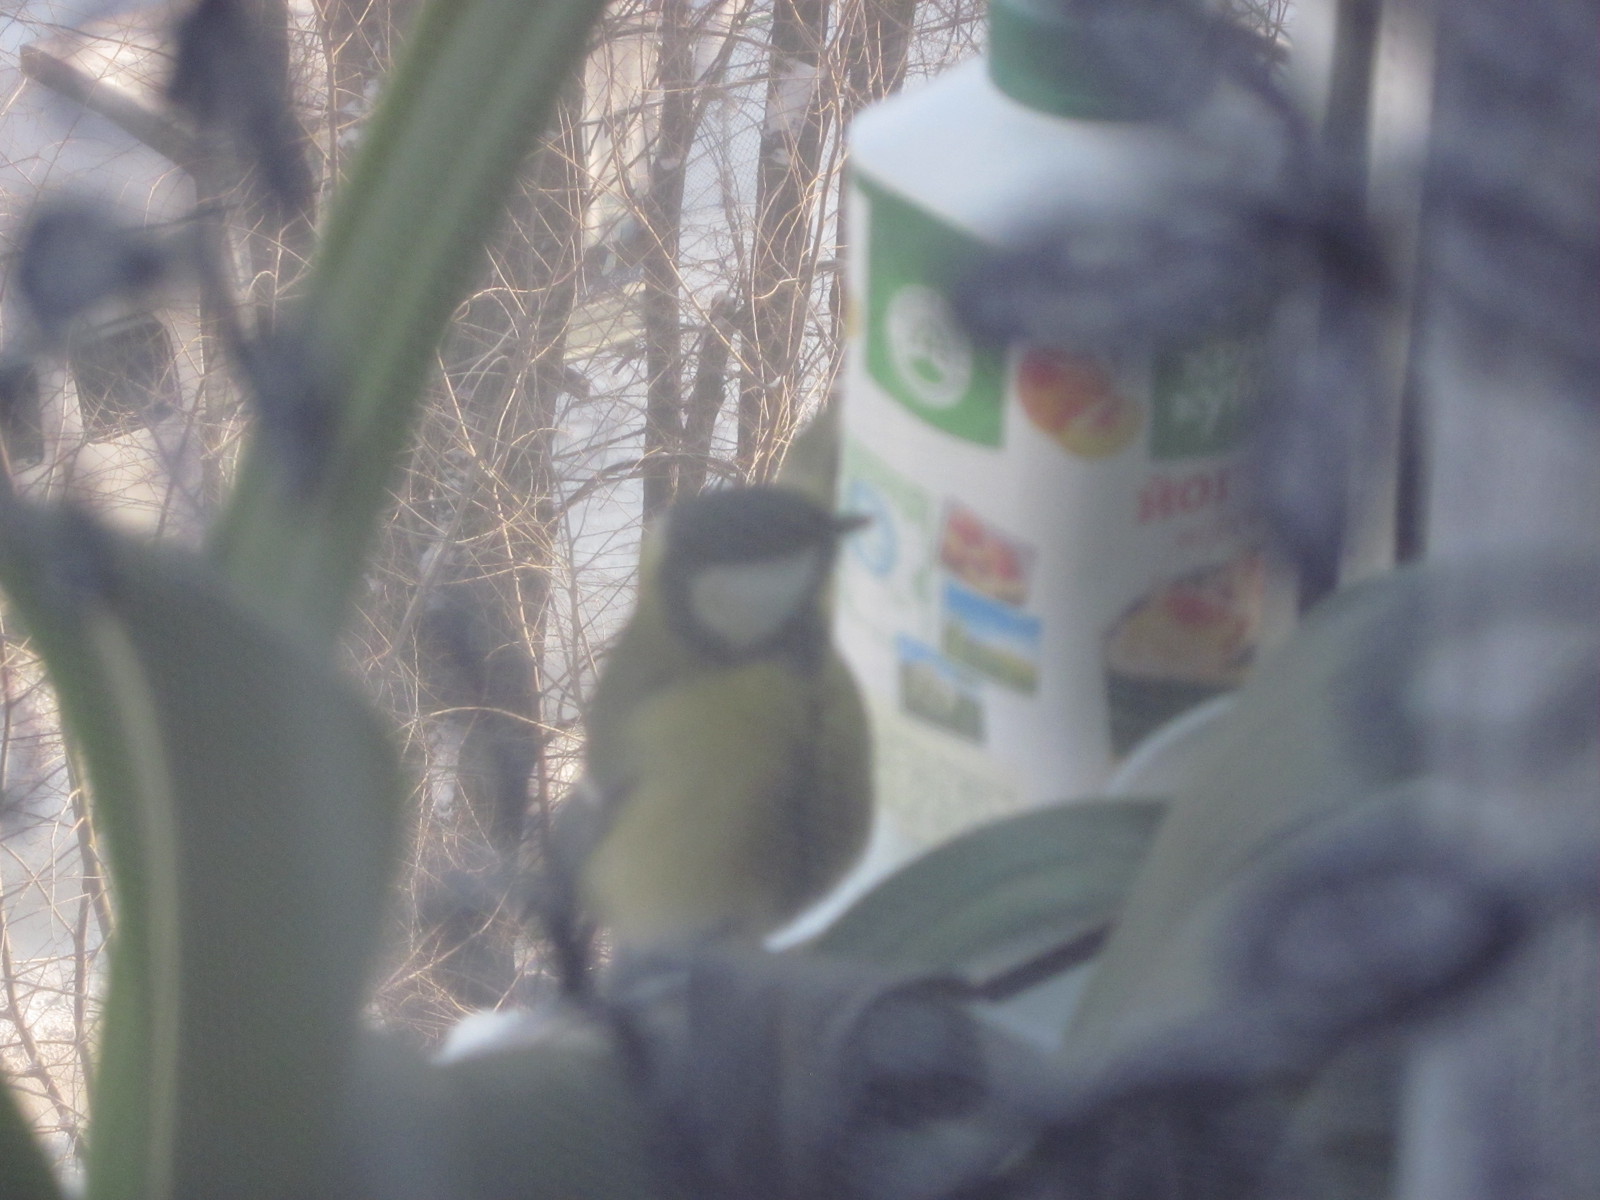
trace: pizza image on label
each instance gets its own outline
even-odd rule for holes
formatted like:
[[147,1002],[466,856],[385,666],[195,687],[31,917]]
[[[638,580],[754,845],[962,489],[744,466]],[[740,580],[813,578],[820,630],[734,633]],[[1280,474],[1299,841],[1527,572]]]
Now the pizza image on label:
[[1026,603],[1033,555],[1032,548],[1002,533],[965,506],[952,501],[947,504],[940,537],[939,560],[941,566],[953,576],[974,589],[997,600],[1019,607]]
[[1143,409],[1138,401],[1120,392],[1110,371],[1094,359],[1041,348],[1029,348],[1020,356],[1014,382],[1018,401],[1031,422],[1067,450],[1083,458],[1109,457],[1132,444],[1143,426]]
[[1149,733],[1192,706],[1240,684],[1260,638],[1265,600],[1266,565],[1260,552],[1250,552],[1219,565],[1158,585],[1127,609],[1106,635],[1105,657],[1113,750],[1120,755]]
[[1266,573],[1261,554],[1252,552],[1223,564],[1161,585],[1137,602],[1112,629],[1107,640],[1107,666],[1122,674],[1228,686],[1238,682],[1251,657],[1260,630]]

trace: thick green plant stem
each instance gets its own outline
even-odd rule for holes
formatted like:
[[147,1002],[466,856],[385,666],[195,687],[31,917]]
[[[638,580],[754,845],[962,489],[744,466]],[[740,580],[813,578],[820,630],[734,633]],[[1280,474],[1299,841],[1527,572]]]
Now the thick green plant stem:
[[409,37],[407,54],[388,84],[351,178],[337,197],[309,282],[288,326],[303,354],[297,369],[316,383],[306,402],[327,407],[316,417],[313,477],[285,451],[284,440],[257,431],[212,548],[249,601],[282,620],[330,637],[337,632],[387,498],[396,465],[407,445],[442,332],[468,287],[523,159],[551,113],[560,88],[580,60],[602,0],[431,0]]

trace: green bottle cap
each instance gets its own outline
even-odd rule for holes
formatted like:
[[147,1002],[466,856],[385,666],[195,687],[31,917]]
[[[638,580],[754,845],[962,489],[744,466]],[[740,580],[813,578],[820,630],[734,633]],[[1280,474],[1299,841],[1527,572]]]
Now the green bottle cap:
[[[1137,5],[1111,0],[990,0],[988,69],[991,80],[1000,91],[1028,108],[1059,116],[1115,120],[1144,119],[1171,111],[1172,95],[1164,89],[1137,88],[1127,65],[1111,61],[1106,50],[1111,21],[1148,28],[1158,13],[1140,13]],[[1117,44],[1127,54],[1141,30],[1133,29],[1134,37],[1122,37]],[[1159,63],[1145,65],[1159,72]]]

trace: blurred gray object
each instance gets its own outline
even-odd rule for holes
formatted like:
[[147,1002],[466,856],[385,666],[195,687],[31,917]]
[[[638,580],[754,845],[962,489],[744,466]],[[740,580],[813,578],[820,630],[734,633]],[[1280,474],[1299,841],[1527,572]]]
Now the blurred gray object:
[[[1581,5],[1474,0],[1441,7],[1435,53],[1436,93],[1420,231],[1415,369],[1428,459],[1423,518],[1428,554],[1467,563],[1506,545],[1544,546],[1594,564],[1600,540],[1600,172],[1600,96],[1593,70],[1600,53],[1600,23]],[[1404,1116],[1403,1200],[1576,1200],[1600,1195],[1600,925],[1590,882],[1587,904],[1542,927],[1519,966],[1476,1005],[1433,1030],[1408,1061]],[[1592,591],[1576,600],[1564,630],[1529,620],[1494,630],[1464,598],[1443,598],[1435,619],[1459,638],[1428,670],[1426,685],[1451,718],[1439,726],[1428,750],[1443,780],[1438,818],[1467,838],[1537,867],[1569,854],[1594,866],[1600,791],[1600,656],[1593,641],[1600,607]]]
[[[1296,639],[1266,663],[1189,756],[1194,767],[1131,890],[1127,908],[1096,968],[1064,1045],[1072,1087],[1060,1100],[1054,1178],[1121,1179],[1110,1191],[1042,1191],[1041,1195],[1163,1198],[1296,1196],[1577,1200],[1600,1193],[1597,1025],[1600,1021],[1600,722],[1600,563],[1524,550],[1404,569],[1345,591],[1314,613]],[[1149,1146],[1160,1144],[1181,1163],[1170,1177],[1150,1174]]]
[[[1306,661],[1307,646],[1288,651],[1306,674],[1265,708],[1241,698],[1173,812],[1093,981],[1069,1043],[1101,1045],[1177,1027],[1201,990],[1228,987],[1194,913],[1229,880],[1250,879],[1297,829],[1336,822],[1396,786],[1428,837],[1346,894],[1344,946],[1323,948],[1354,974],[1428,967],[1428,952],[1459,938],[1460,973],[1442,972],[1433,1001],[1378,1023],[1404,1033],[1388,1100],[1397,1106],[1393,1194],[1407,1200],[1582,1200],[1600,1195],[1600,925],[1594,864],[1600,857],[1600,585],[1600,155],[1599,25],[1591,7],[1550,0],[1345,0],[1332,6],[1337,38],[1322,130],[1298,129],[1305,166],[1280,196],[1178,196],[1162,229],[1129,229],[1142,284],[1094,307],[1071,266],[1073,229],[1040,233],[975,283],[966,309],[991,333],[1086,341],[1104,336],[1125,300],[1133,326],[1182,336],[1205,317],[1194,298],[1219,279],[1225,308],[1273,297],[1281,307],[1276,380],[1260,425],[1257,488],[1268,518],[1315,593],[1382,567],[1384,552],[1352,545],[1373,526],[1393,529],[1400,552],[1431,560],[1430,575],[1334,601],[1323,628],[1366,629],[1344,645],[1349,669]],[[1409,70],[1419,126],[1413,147],[1377,161],[1375,95]],[[1489,955],[1492,919],[1470,897],[1506,898],[1507,949]],[[1331,1016],[1339,987],[1305,990]],[[1203,1195],[1149,1184],[1116,1195]],[[1376,976],[1345,1000],[1379,1002]],[[1273,1194],[1265,1176],[1239,1184],[1247,1194]],[[1290,921],[1283,895],[1264,911]]]

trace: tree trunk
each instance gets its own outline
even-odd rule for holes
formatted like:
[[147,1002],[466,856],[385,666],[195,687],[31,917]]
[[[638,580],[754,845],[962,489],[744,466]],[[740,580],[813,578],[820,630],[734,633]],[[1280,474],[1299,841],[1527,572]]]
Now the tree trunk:
[[647,369],[643,469],[643,512],[647,518],[671,502],[676,491],[676,462],[682,450],[682,359],[680,279],[678,269],[685,167],[704,107],[696,103],[695,49],[700,32],[688,0],[665,0],[661,16],[657,85],[661,94],[659,120],[647,188],[639,214],[644,228],[642,317]]
[[820,161],[828,115],[820,82],[823,49],[829,13],[828,0],[777,0],[773,18],[771,65],[757,171],[755,240],[752,254],[746,350],[739,408],[737,465],[747,480],[768,479],[777,466],[779,450],[794,430],[797,398],[796,373],[816,265],[813,247]]

